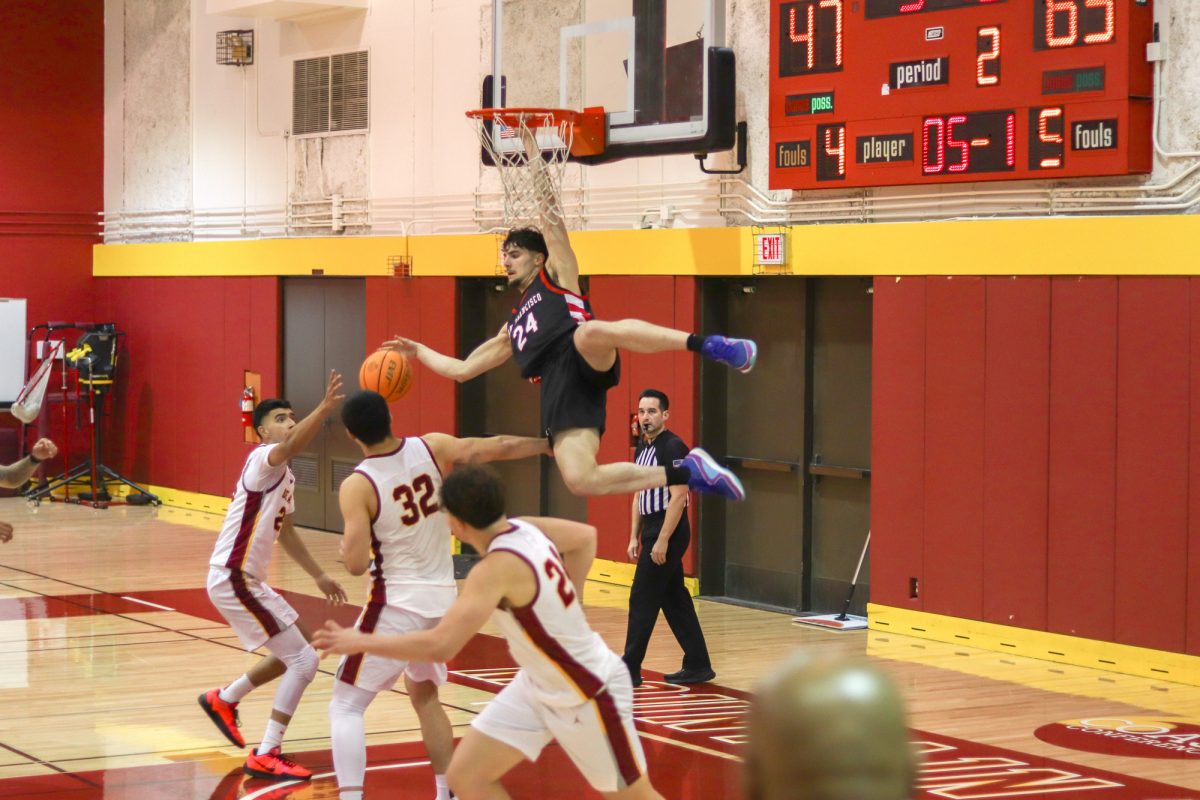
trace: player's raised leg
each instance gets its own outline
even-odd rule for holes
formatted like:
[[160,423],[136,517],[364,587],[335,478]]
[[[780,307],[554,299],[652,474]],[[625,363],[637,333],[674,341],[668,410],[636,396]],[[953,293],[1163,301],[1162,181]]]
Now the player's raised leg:
[[555,460],[568,490],[577,495],[586,496],[624,493],[670,485],[687,485],[693,490],[716,494],[739,501],[745,498],[744,488],[735,474],[719,464],[702,448],[693,448],[679,465],[645,466],[629,462],[619,462],[600,465],[596,460],[599,444],[599,431],[589,428],[574,428],[554,433],[554,448]]
[[593,368],[603,372],[610,367],[615,359],[615,351],[619,348],[641,353],[652,353],[676,350],[691,350],[720,363],[725,363],[743,373],[749,372],[755,365],[758,345],[751,339],[728,338],[718,335],[703,336],[669,328],[638,319],[606,321],[592,319],[582,323],[573,334],[577,350]]

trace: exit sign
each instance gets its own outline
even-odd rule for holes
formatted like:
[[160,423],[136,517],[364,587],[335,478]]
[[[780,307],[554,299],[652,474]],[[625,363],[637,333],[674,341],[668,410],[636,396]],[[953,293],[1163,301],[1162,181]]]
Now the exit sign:
[[755,264],[766,265],[781,265],[785,263],[785,233],[780,233],[754,234],[755,246]]

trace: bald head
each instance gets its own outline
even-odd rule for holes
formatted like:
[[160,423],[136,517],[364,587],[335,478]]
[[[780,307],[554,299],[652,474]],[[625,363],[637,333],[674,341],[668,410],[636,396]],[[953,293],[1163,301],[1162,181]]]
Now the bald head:
[[748,800],[908,800],[912,795],[916,769],[915,755],[909,741],[903,703],[897,688],[887,676],[866,661],[822,658],[800,654],[789,659],[760,684],[752,705],[746,767],[746,793]]

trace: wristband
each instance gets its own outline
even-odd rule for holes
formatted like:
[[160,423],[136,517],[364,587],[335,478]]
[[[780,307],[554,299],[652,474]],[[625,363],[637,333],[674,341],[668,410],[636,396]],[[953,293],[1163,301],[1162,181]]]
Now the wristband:
[[39,459],[31,452],[27,454],[27,457],[33,465],[37,465],[41,463],[45,459]]

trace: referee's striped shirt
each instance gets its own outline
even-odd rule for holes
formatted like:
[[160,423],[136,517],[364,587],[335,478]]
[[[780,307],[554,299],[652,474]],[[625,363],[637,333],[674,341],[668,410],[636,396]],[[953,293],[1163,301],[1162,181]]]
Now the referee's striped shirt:
[[[664,429],[652,442],[647,442],[644,438],[639,440],[635,458],[637,464],[645,466],[671,466],[675,460],[683,458],[689,452],[681,439],[669,430]],[[638,500],[638,510],[641,517],[665,512],[670,499],[669,487],[663,487],[640,490]]]

